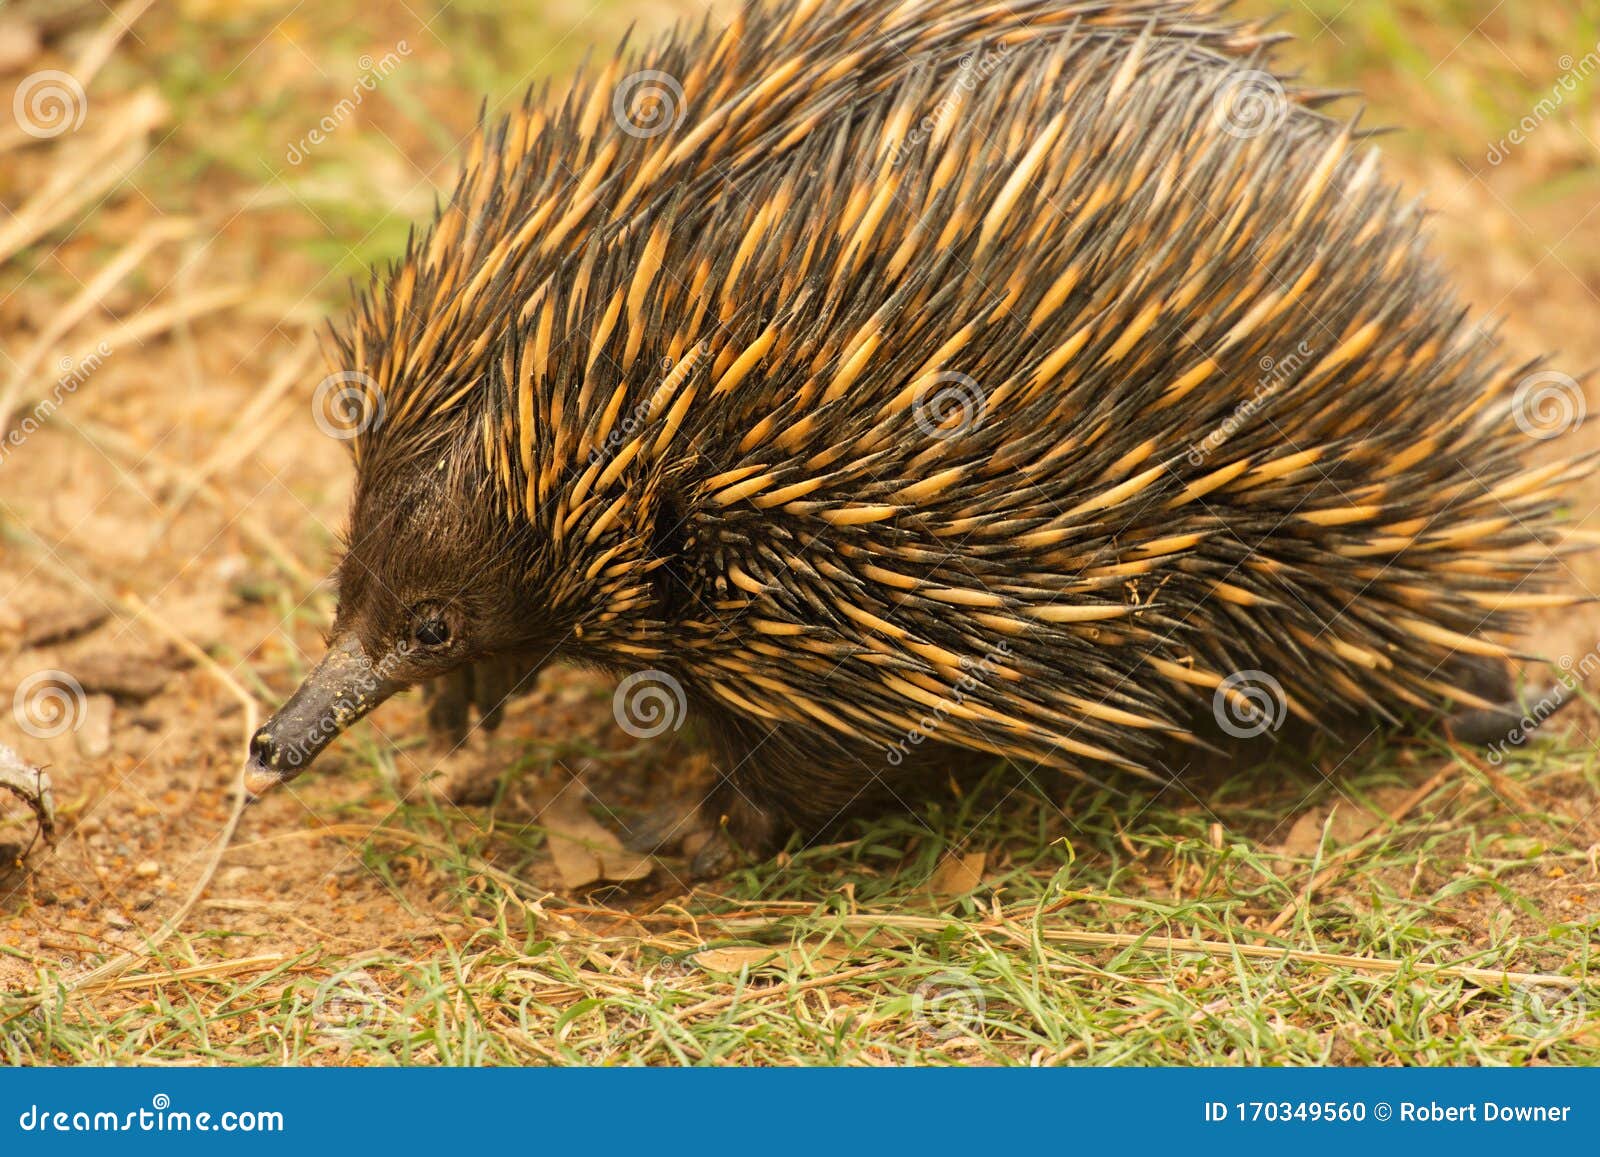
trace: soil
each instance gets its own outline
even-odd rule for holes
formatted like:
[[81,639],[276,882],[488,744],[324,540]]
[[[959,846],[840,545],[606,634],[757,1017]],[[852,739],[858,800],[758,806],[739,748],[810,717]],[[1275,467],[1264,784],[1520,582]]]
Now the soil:
[[[95,334],[164,304],[195,311],[191,319],[115,347],[41,428],[0,462],[0,688],[19,688],[43,671],[70,672],[83,688],[85,724],[45,738],[0,718],[0,740],[51,772],[61,833],[56,849],[0,877],[0,988],[31,988],[40,963],[73,971],[142,945],[177,908],[211,859],[232,807],[250,716],[218,670],[270,710],[318,656],[333,600],[319,580],[334,560],[353,475],[345,444],[318,431],[311,409],[321,363],[308,355],[326,274],[301,248],[273,243],[278,230],[294,233],[302,209],[291,204],[227,216],[244,187],[219,185],[206,225],[189,238],[156,247],[137,278],[105,295],[66,356],[82,359]],[[414,945],[463,927],[457,877],[419,848],[365,846],[342,833],[390,821],[397,796],[439,769],[447,753],[424,742],[421,703],[411,694],[383,707],[364,734],[336,745],[313,774],[249,807],[186,931],[203,930],[217,959]],[[1516,352],[1550,351],[1574,374],[1600,363],[1600,253],[1574,254],[1571,237],[1594,234],[1594,198],[1528,199],[1529,174],[1550,163],[1538,139],[1497,169],[1407,147],[1391,166],[1432,200],[1438,244],[1478,308],[1507,317],[1506,336]],[[515,704],[495,736],[478,736],[442,765],[461,796],[483,795],[481,770],[525,766],[527,783],[560,785],[587,772],[619,814],[693,765],[687,744],[661,745],[598,772],[583,753],[633,750],[612,724],[606,681],[561,667],[545,673],[535,694]],[[173,216],[136,188],[111,194],[82,228],[17,258],[0,311],[9,350],[27,349],[120,246]],[[1528,634],[1529,651],[1578,660],[1600,645],[1600,605],[1536,618]],[[439,804],[471,830],[514,829],[533,814],[513,790],[498,809]],[[0,198],[13,205],[58,159],[46,148],[12,151]],[[1530,877],[1552,916],[1594,902],[1593,884]],[[538,890],[561,886],[546,853],[498,864]],[[1574,494],[1572,516],[1582,528],[1600,530],[1600,477]],[[1559,563],[1563,584],[1600,590],[1600,560],[1588,556]],[[0,843],[20,844],[27,817],[4,800]],[[300,366],[279,399],[260,411],[262,387],[291,364]],[[1589,423],[1560,447],[1600,449],[1600,423]],[[1593,711],[1580,704],[1566,719],[1585,736],[1600,733]],[[636,893],[646,903],[674,893],[679,884],[664,875]],[[232,287],[242,295],[229,306],[201,310],[206,294]],[[215,668],[174,642],[171,631],[206,653]],[[1412,109],[1424,124],[1444,109]]]

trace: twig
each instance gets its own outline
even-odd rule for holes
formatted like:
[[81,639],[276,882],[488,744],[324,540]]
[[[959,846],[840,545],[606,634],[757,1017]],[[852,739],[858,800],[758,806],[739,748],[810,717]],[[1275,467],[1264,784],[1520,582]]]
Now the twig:
[[[1320,965],[1380,975],[1396,975],[1411,969],[1422,979],[1461,980],[1487,988],[1509,985],[1541,986],[1577,990],[1594,982],[1559,974],[1518,972],[1461,965],[1430,965],[1404,960],[1355,956],[1263,945],[1146,935],[1038,929],[1035,934],[1044,941],[1079,948],[1137,950],[1164,953],[1185,953]],[[886,914],[873,916],[836,916],[834,923],[851,930],[871,931],[885,929],[929,935],[945,935],[953,929],[972,937],[994,933],[1021,943],[1029,943],[1028,935],[1019,929],[993,923],[963,924],[947,919]],[[783,922],[763,919],[720,921],[707,917],[704,922],[730,932],[747,934],[781,927]]]
[[[246,300],[252,291],[246,286],[230,286],[209,290],[179,304],[169,304],[144,310],[126,321],[89,335],[83,344],[93,349],[103,345],[112,350],[128,342],[138,342],[172,328],[195,317],[229,308]],[[0,397],[0,432],[8,427],[20,393],[21,382],[14,384],[8,383],[4,395]]]
[[113,348],[131,342],[140,342],[192,319],[238,305],[248,300],[254,291],[248,285],[232,285],[209,289],[177,303],[171,303],[147,309],[135,315],[127,321],[90,335],[91,344],[103,343]]
[[78,214],[118,183],[144,158],[144,136],[165,117],[167,109],[154,88],[141,90],[105,119],[113,127],[77,152],[69,154],[70,163],[57,169],[50,180],[0,227],[0,264]]
[[232,975],[275,967],[291,957],[282,953],[216,961],[155,973],[145,973],[108,979],[92,984],[77,983],[76,991],[83,992],[104,993],[172,982]]
[[[234,509],[229,497],[215,484],[203,483],[195,487],[194,492],[220,512],[292,579],[308,589],[323,581],[295,556],[265,525],[246,511]],[[122,432],[91,421],[83,421],[72,427],[77,433],[103,453],[108,447],[135,465],[150,465],[162,476],[184,483],[193,478],[193,472],[155,451],[142,448]]]
[[[63,984],[69,991],[92,991],[101,989],[135,964],[150,958],[161,944],[171,937],[202,898],[238,826],[247,798],[241,783],[236,790],[233,808],[200,875],[183,902],[146,941],[142,952],[126,953],[82,975],[68,978]],[[254,697],[224,668],[203,649],[158,615],[137,596],[130,593],[119,600],[139,620],[154,628],[198,664],[208,670],[219,683],[242,704],[244,720],[243,732],[246,745],[256,729],[260,713]]]
[[72,68],[72,75],[84,88],[88,88],[117,46],[139,18],[152,6],[154,0],[127,0],[109,16],[98,31],[85,43]]
[[[121,9],[113,13],[96,34],[85,43],[69,70],[70,75],[84,90],[88,89],[121,40],[139,18],[153,4],[153,0],[126,0]],[[20,124],[0,132],[0,154],[24,145],[37,145],[39,140],[23,130]]]
[[182,238],[194,231],[194,222],[187,219],[164,218],[149,224],[96,273],[94,277],[64,306],[53,312],[46,325],[28,348],[16,361],[7,382],[5,400],[0,403],[0,415],[7,414],[14,404],[15,395],[43,362],[55,344],[80,322],[130,273],[161,243]]

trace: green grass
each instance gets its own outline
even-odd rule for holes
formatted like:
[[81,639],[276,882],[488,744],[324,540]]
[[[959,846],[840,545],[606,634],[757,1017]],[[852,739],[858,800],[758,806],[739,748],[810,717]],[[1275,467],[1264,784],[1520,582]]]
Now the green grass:
[[[499,807],[458,810],[398,788],[404,756],[364,726],[339,749],[362,792],[307,788],[318,822],[341,825],[336,835],[295,828],[258,833],[266,853],[292,863],[314,838],[340,842],[409,929],[356,945],[322,941],[286,954],[195,912],[174,938],[112,989],[68,994],[60,979],[105,959],[103,943],[35,961],[38,997],[0,996],[0,1063],[1171,1064],[1600,1064],[1600,979],[1593,959],[1599,919],[1600,755],[1580,734],[1514,754],[1500,770],[1427,740],[1397,742],[1349,762],[1332,779],[1291,760],[1201,776],[1159,794],[1065,785],[1052,800],[998,772],[982,791],[916,819],[890,818],[688,892],[670,881],[562,898],[525,882],[549,877],[543,829],[506,794]],[[588,47],[610,48],[616,29],[549,27],[534,6],[505,15],[487,0],[452,5],[372,111],[388,138],[342,129],[283,192],[271,161],[336,99],[355,57],[410,30],[404,10],[314,5],[239,74],[224,67],[272,29],[277,13],[218,17],[184,35],[173,21],[148,24],[148,60],[112,66],[108,86],[159,78],[178,135],[140,178],[156,203],[221,222],[258,189],[277,199],[239,224],[299,250],[323,279],[320,300],[338,306],[345,274],[395,253],[415,208],[404,200],[416,171],[385,172],[399,148],[426,166],[445,157],[484,93],[509,96],[529,71],[558,76]],[[1367,87],[1376,119],[1410,128],[1386,145],[1409,159],[1476,158],[1554,82],[1559,56],[1600,42],[1600,16],[1502,4],[1491,20],[1506,55],[1472,33],[1484,7],[1473,0],[1296,0],[1284,22],[1303,39],[1283,52],[1317,83]],[[1339,822],[1307,846],[1281,847],[1302,816],[1314,834],[1328,804],[1384,810],[1431,782],[1398,823],[1342,842]],[[492,755],[531,780],[550,774],[556,759],[627,760],[579,736],[529,748],[499,739]],[[1594,165],[1517,177],[1516,202],[1590,195]],[[967,896],[936,895],[928,886],[947,855],[982,853],[983,884]],[[305,52],[328,74],[301,87],[270,83],[272,66]],[[317,918],[316,876],[269,909],[279,921]],[[1566,976],[1582,988],[1498,982],[1462,967]],[[249,667],[239,674],[265,703],[297,672],[277,670],[271,687]],[[1568,108],[1591,119],[1600,97],[1598,78]],[[287,616],[300,594],[268,588],[261,595]],[[296,542],[302,558],[323,557],[310,529]],[[325,607],[299,612],[320,627]]]
[[[1597,919],[1592,819],[1567,814],[1561,802],[1600,794],[1600,761],[1593,750],[1559,744],[1516,754],[1492,781],[1473,761],[1421,741],[1387,749],[1332,785],[1311,769],[1253,768],[1195,783],[1206,804],[1181,789],[1130,797],[1076,785],[1054,804],[1000,770],[985,788],[946,810],[864,826],[836,845],[798,850],[664,903],[659,888],[566,902],[518,883],[541,858],[540,829],[395,795],[370,771],[387,818],[379,837],[355,843],[363,864],[403,907],[436,912],[421,897],[449,897],[435,936],[352,955],[315,948],[236,977],[218,965],[173,982],[161,973],[218,957],[196,930],[163,951],[126,990],[84,998],[51,997],[57,974],[41,969],[44,1005],[0,1004],[0,1061],[124,1063],[205,1059],[225,1063],[938,1064],[960,1063],[1587,1064],[1600,1062],[1600,978],[1593,959]],[[1276,851],[1292,818],[1327,801],[1386,798],[1441,770],[1436,789],[1392,829],[1286,856]],[[985,854],[982,886],[966,897],[935,896],[927,887],[942,858],[952,852]],[[1439,971],[1459,965],[1581,978],[1577,993]],[[1328,952],[1344,961],[1250,956],[1260,948]],[[1277,935],[1261,931],[1283,907],[1304,901]],[[1554,910],[1562,891],[1587,899],[1565,917]],[[370,824],[369,805],[325,820]],[[1399,962],[1394,973],[1374,972],[1368,960]],[[1207,951],[1185,950],[1169,941],[1207,941]]]

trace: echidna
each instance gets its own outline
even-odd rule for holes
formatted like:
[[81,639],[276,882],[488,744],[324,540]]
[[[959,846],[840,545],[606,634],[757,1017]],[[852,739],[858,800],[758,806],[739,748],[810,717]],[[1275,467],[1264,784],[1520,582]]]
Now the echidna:
[[1535,365],[1507,365],[1491,332],[1467,318],[1421,238],[1422,211],[1386,183],[1362,134],[1270,68],[1265,34],[1186,2],[909,0],[885,13],[864,2],[827,16],[814,1],[748,9],[723,33],[681,32],[644,57],[612,63],[557,105],[540,100],[480,135],[453,201],[363,302],[339,344],[342,371],[363,390],[352,523],[329,654],[253,741],[247,783],[254,792],[298,774],[337,733],[401,687],[449,676],[456,689],[436,719],[459,726],[466,682],[493,706],[495,668],[524,672],[557,655],[669,685],[720,739],[721,781],[702,813],[721,832],[697,863],[712,871],[734,844],[759,852],[886,792],[912,801],[933,770],[961,750],[1083,773],[1107,766],[1146,771],[1212,709],[1246,714],[1262,682],[1308,722],[1486,707],[1481,669],[1504,665],[1517,611],[1574,601],[1541,588],[1539,568],[1561,549],[1554,509],[1585,461],[1525,467],[1513,395]]

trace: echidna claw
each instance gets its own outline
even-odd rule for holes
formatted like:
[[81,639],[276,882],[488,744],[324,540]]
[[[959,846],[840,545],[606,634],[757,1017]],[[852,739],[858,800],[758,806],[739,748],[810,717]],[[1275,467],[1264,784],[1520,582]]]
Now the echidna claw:
[[1462,709],[1446,719],[1447,734],[1459,742],[1480,746],[1521,746],[1540,727],[1578,697],[1576,687],[1558,683],[1525,701],[1510,700],[1492,707]]
[[690,878],[696,882],[723,876],[746,861],[746,856],[724,828],[719,827],[711,833],[694,855],[690,864]]

